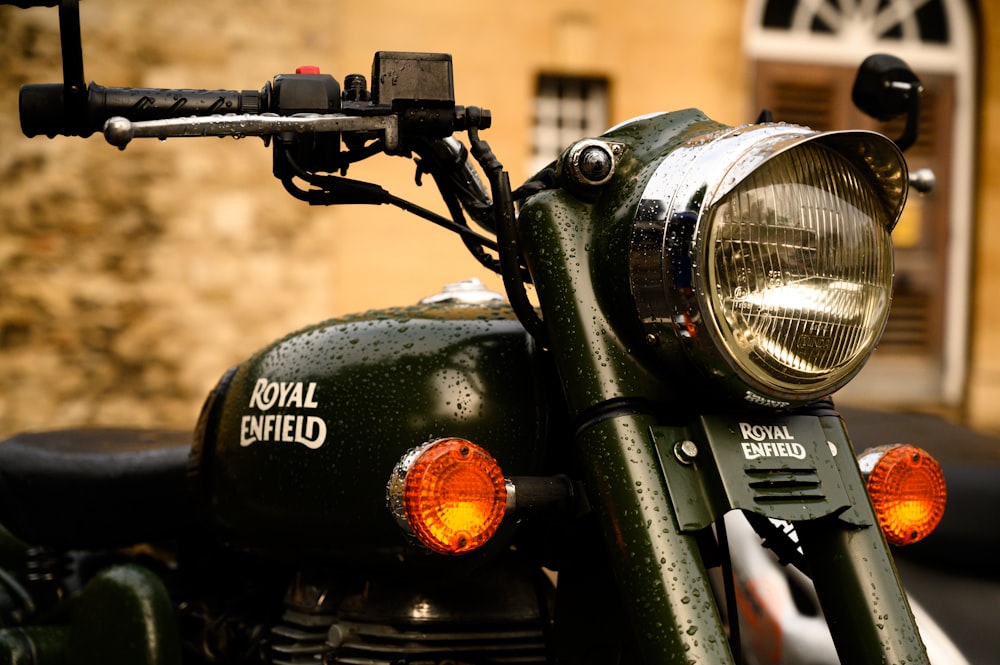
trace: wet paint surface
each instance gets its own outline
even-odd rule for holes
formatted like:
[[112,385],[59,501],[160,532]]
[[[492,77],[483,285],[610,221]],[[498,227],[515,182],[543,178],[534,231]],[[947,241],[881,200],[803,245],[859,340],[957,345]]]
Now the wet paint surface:
[[468,439],[486,447],[511,475],[537,472],[548,431],[546,382],[532,342],[506,306],[437,306],[379,312],[331,321],[286,337],[240,365],[225,396],[218,428],[207,444],[201,472],[208,481],[208,499],[213,517],[234,542],[266,550],[312,552],[320,556],[393,550],[404,541],[386,506],[385,487],[395,464],[408,450],[434,438],[450,436]]

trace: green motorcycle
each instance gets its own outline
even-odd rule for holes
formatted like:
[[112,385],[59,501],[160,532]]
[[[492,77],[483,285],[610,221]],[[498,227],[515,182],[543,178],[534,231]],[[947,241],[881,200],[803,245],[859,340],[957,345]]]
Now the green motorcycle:
[[[456,284],[419,304],[329,320],[279,339],[224,374],[206,401],[194,434],[125,430],[62,431],[20,435],[0,443],[0,661],[12,663],[310,663],[371,665],[497,663],[772,663],[762,645],[782,631],[747,620],[772,596],[749,571],[749,547],[809,579],[843,663],[929,663],[886,543],[913,543],[934,529],[944,509],[945,483],[931,455],[911,446],[889,446],[856,455],[844,422],[828,397],[855,377],[879,341],[890,307],[893,269],[891,235],[907,197],[908,171],[897,143],[870,131],[823,132],[769,121],[729,128],[692,109],[640,117],[568,146],[558,160],[515,190],[482,134],[492,123],[488,110],[455,105],[450,55],[379,51],[369,78],[304,72],[277,76],[259,91],[108,88],[83,82],[76,0],[60,3],[65,83],[22,86],[19,111],[26,136],[101,134],[119,148],[140,137],[262,136],[272,145],[274,174],[292,196],[314,205],[391,204],[457,233],[480,263],[503,276],[506,299],[473,282]],[[382,154],[415,158],[441,191],[446,216],[413,204],[346,175],[352,163]],[[913,130],[920,83],[896,60],[881,56],[864,68],[855,92],[880,113],[907,112]]]

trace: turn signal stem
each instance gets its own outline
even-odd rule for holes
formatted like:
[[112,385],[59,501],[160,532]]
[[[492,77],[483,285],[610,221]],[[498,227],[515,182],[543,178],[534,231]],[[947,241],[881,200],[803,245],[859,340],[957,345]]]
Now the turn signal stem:
[[571,480],[564,475],[546,477],[526,476],[516,476],[508,479],[508,510],[519,518],[554,517],[574,514],[578,507],[578,495]]

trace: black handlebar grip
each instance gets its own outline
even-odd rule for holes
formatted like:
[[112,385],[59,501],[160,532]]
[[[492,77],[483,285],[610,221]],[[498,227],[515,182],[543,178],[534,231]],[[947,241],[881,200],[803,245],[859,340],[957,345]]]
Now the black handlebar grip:
[[263,111],[264,95],[258,91],[111,88],[91,83],[87,89],[85,102],[80,109],[66,105],[64,84],[34,84],[21,86],[19,104],[22,131],[26,136],[47,135],[87,136],[102,129],[105,122],[111,117],[121,116],[133,121],[153,120],[179,117],[237,113],[257,114]]
[[70,135],[85,135],[78,132],[71,132],[68,124],[64,98],[65,86],[61,84],[41,84],[23,85],[20,90],[19,101],[19,109],[22,131],[26,136],[31,137],[41,134],[52,136],[59,134]]
[[0,4],[9,4],[20,8],[39,7],[53,7],[59,5],[59,0],[0,0]]

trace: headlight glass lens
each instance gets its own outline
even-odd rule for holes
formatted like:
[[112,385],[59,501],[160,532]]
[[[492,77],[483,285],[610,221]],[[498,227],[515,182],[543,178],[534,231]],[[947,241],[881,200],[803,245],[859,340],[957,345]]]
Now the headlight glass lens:
[[892,274],[891,244],[883,207],[851,163],[825,146],[812,142],[784,152],[769,160],[707,210],[703,255],[708,310],[715,333],[738,368],[769,392],[795,395],[839,386],[842,379],[849,378],[867,358],[882,332],[889,310]]

